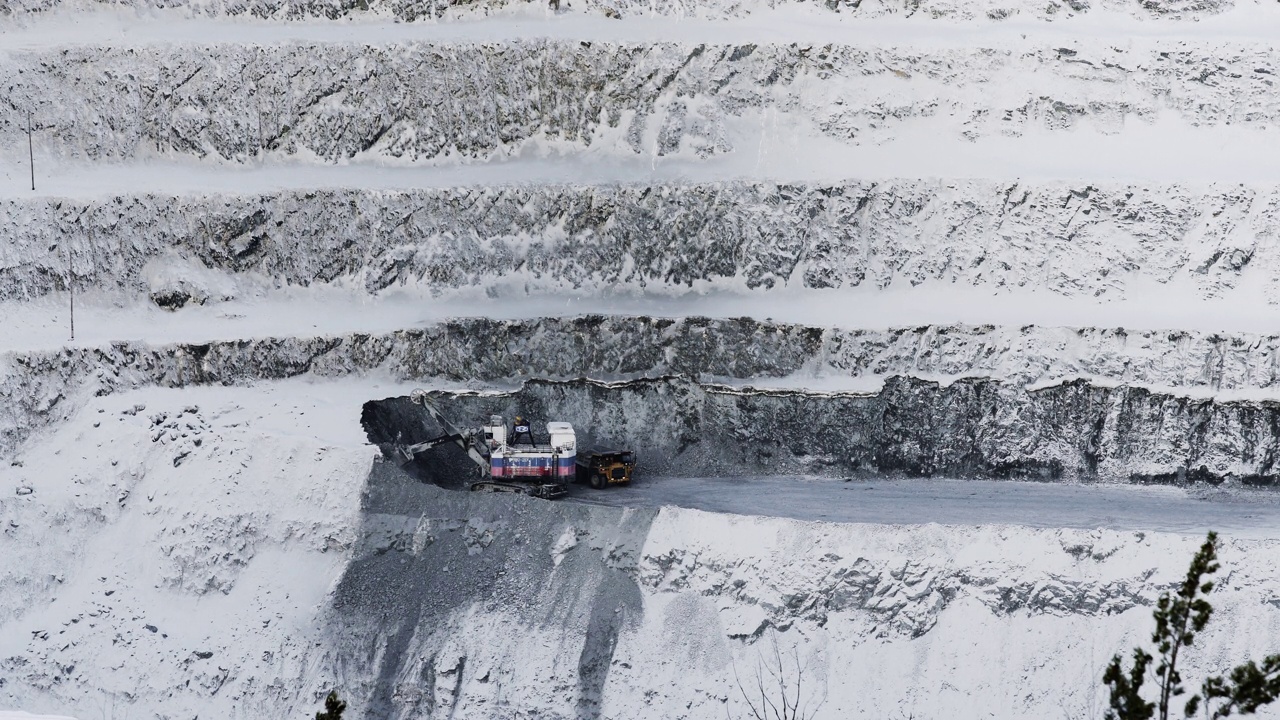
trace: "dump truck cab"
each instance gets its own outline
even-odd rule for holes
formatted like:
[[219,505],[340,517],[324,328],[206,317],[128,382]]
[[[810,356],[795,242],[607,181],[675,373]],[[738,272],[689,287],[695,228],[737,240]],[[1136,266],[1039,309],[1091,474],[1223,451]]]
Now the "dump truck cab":
[[636,456],[632,450],[616,450],[614,451],[590,451],[578,454],[576,458],[577,481],[589,483],[594,489],[601,489],[610,485],[626,485],[630,483],[636,464]]

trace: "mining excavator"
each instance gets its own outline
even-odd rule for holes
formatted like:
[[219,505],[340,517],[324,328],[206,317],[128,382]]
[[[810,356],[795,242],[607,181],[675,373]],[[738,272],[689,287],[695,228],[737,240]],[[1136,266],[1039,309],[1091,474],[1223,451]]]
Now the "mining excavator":
[[416,390],[410,395],[411,401],[422,407],[446,432],[441,436],[411,445],[397,445],[397,452],[407,462],[413,461],[419,454],[450,442],[460,447],[479,468],[479,477],[470,483],[471,491],[506,492],[524,494],[545,499],[554,499],[568,494],[567,484],[576,476],[576,435],[571,423],[549,422],[546,426],[548,442],[544,444],[508,442],[508,428],[502,416],[492,415],[487,424],[478,428],[460,429],[448,420],[428,399],[426,391]]

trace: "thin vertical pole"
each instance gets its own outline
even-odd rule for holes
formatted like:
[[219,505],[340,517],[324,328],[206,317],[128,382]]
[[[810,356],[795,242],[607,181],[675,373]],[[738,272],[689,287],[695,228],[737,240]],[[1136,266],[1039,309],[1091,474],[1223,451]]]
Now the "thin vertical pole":
[[68,284],[70,300],[70,326],[71,336],[70,338],[73,342],[75,338],[74,313],[74,276],[72,266],[72,256],[70,243],[68,243],[67,257],[68,277]]
[[31,173],[31,179],[32,191],[36,190],[35,185],[32,136],[32,130],[31,113],[29,109],[28,114],[28,129],[29,151],[29,161]]

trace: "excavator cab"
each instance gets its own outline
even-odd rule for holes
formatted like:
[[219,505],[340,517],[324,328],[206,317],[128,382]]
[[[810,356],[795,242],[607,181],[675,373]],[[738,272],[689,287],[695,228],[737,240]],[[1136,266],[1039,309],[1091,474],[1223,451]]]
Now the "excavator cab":
[[555,499],[568,493],[567,482],[574,476],[576,446],[575,431],[568,422],[547,422],[547,430],[550,440],[548,444],[534,445],[531,436],[527,442],[518,444],[516,433],[531,435],[527,426],[518,422],[508,436],[508,428],[502,416],[491,415],[488,424],[478,428],[460,429],[449,422],[430,400],[426,391],[416,390],[410,395],[411,401],[420,406],[446,430],[444,435],[414,445],[398,445],[396,449],[405,462],[413,461],[418,454],[446,443],[453,443],[465,452],[478,468],[480,476],[469,485],[472,491],[517,493],[547,499]]

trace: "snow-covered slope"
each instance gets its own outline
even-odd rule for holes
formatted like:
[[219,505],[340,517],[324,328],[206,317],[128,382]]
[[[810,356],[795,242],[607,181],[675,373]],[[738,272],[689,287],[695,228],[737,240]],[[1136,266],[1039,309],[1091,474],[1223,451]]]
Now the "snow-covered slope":
[[[0,565],[0,706],[71,713],[82,718],[131,715],[190,717],[210,713],[215,696],[248,717],[282,716],[313,703],[304,680],[311,672],[301,658],[312,652],[316,611],[354,542],[362,477],[373,455],[339,417],[363,396],[348,385],[310,393],[305,386],[279,391],[264,386],[234,394],[218,389],[177,393],[148,391],[94,401],[63,426],[4,465],[0,503],[5,561]],[[312,410],[300,417],[299,401]]]
[[[1280,13],[1264,0],[909,0],[577,0],[555,12],[538,2],[0,0],[0,516],[0,717],[11,709],[81,717],[307,717],[336,686],[358,720],[464,717],[619,718],[745,716],[742,687],[773,656],[826,717],[1097,717],[1104,662],[1149,635],[1149,605],[1177,578],[1206,525],[1226,526],[1220,616],[1189,657],[1188,678],[1280,646],[1277,499],[1242,484],[1275,484],[1280,312],[1275,72]],[[432,434],[403,398],[416,385],[433,389],[461,423],[495,412],[574,421],[582,440],[638,447],[644,474],[632,494],[577,492],[560,504],[459,492],[465,461],[438,453],[405,470],[383,460],[378,445]],[[928,512],[880,512],[895,501],[861,502],[887,474],[904,504],[928,496]],[[1056,484],[930,486],[939,477],[1055,480]],[[960,508],[981,493],[982,514]]]
[[[1199,537],[1162,531],[1029,529],[1015,524],[1021,506],[1007,507],[1007,524],[898,526],[815,523],[778,517],[735,517],[674,508],[627,509],[452,492],[421,483],[376,458],[353,422],[365,397],[404,391],[402,385],[370,381],[265,383],[242,389],[141,390],[97,399],[16,457],[21,464],[0,468],[0,518],[6,555],[0,593],[0,705],[77,715],[277,717],[307,715],[330,687],[340,687],[357,717],[717,718],[746,712],[733,673],[748,680],[777,640],[790,674],[803,665],[807,698],[824,703],[821,716],[1030,717],[1066,709],[1070,716],[1096,716],[1100,701],[1097,678],[1110,655],[1146,638],[1155,595],[1176,582]],[[1251,539],[1225,543],[1217,620],[1188,656],[1188,677],[1273,649],[1280,583],[1274,526],[1261,523]]]

